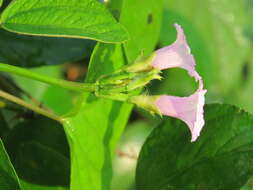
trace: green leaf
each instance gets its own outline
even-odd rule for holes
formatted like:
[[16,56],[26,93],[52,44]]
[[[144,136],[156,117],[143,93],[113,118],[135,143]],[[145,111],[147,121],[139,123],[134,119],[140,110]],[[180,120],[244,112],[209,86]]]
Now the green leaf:
[[36,184],[42,186],[68,186],[70,173],[69,150],[67,140],[63,129],[61,125],[55,121],[41,116],[37,116],[26,120],[17,125],[4,139],[4,143],[19,177],[22,178],[22,184],[26,182],[26,186],[29,186],[28,183],[32,184]]
[[31,2],[30,0],[19,0],[11,3],[4,11],[1,17],[2,27],[7,30],[18,33],[35,35],[65,37],[80,38],[91,39],[103,42],[109,42],[113,43],[126,41],[128,39],[128,35],[125,29],[118,23],[116,21],[106,9],[103,4],[100,3],[95,0],[63,0],[59,1],[51,0],[35,0]]
[[20,177],[21,178],[33,184],[43,185],[48,186],[68,186],[69,178],[68,180],[69,174],[69,162],[68,158],[55,150],[47,146],[41,144],[37,142],[24,142],[19,148],[15,160],[14,166]]
[[[131,63],[141,54],[144,56],[149,55],[154,49],[157,44],[159,38],[159,34],[162,18],[162,0],[151,1],[151,0],[143,2],[142,1],[130,0],[127,1],[125,0],[122,5],[122,10],[128,10],[126,11],[122,11],[122,14],[120,16],[120,22],[128,29],[131,39],[124,44],[124,48],[125,48],[128,61]],[[128,14],[137,14],[131,16]],[[132,21],[134,17],[134,22]]]
[[21,190],[21,188],[19,180],[11,163],[7,153],[5,150],[2,140],[0,138],[0,179],[1,189],[12,190]]
[[0,0],[0,8],[2,6],[3,0]]
[[59,38],[31,36],[26,36],[20,35],[6,31],[2,29],[0,31],[0,61],[5,63],[17,66],[28,67],[36,67],[44,65],[62,64],[68,62],[78,61],[82,59],[90,57],[92,50],[95,45],[94,41],[89,40],[77,39]]
[[75,103],[75,99],[78,98],[77,95],[76,95],[65,89],[59,87],[53,86],[49,86],[43,93],[43,97],[42,95],[41,99],[45,106],[46,106],[53,109],[53,110],[56,114],[63,115],[69,112],[72,108]]
[[[131,106],[129,105],[123,105],[119,102],[115,102],[104,99],[98,99],[91,94],[84,94],[83,101],[80,110],[76,116],[66,119],[65,124],[65,129],[68,136],[71,150],[71,189],[74,190],[85,189],[102,190],[109,190],[112,176],[112,167],[111,162],[114,154],[114,150],[116,143],[122,132],[127,121]],[[99,74],[106,73],[114,70],[115,67],[119,68],[124,61],[121,45],[115,46],[111,45],[99,44],[95,49],[90,65],[90,74],[87,81],[94,81]],[[96,72],[91,72],[94,68],[98,68]],[[106,64],[99,65],[104,62]]]
[[246,112],[236,107],[230,105],[214,104],[210,104],[205,107],[205,119],[206,123],[197,141],[193,143],[190,142],[190,133],[186,125],[179,120],[170,118],[165,120],[163,124],[154,130],[146,141],[142,149],[138,162],[136,178],[138,189],[153,190],[177,189],[192,190],[200,189],[211,190],[215,189],[220,190],[237,190],[244,185],[253,173],[253,116]]
[[[111,190],[112,168],[112,162],[116,145],[120,137],[127,122],[132,106],[131,105],[104,99],[99,99],[91,94],[84,94],[78,114],[72,117],[66,118],[64,126],[69,140],[71,152],[71,170],[71,189],[74,190],[86,189],[99,190]],[[128,49],[124,52],[122,45],[98,44],[94,50],[89,67],[87,82],[94,82],[97,78],[103,74],[110,73],[122,67],[123,65],[128,63],[124,54],[133,56]],[[112,10],[113,12],[121,10],[124,15],[128,14],[128,16],[132,18],[132,23],[122,23],[128,28],[134,28],[138,19],[138,14],[132,14],[132,10],[135,4],[141,9],[144,4],[140,4],[135,1],[131,1],[134,5],[127,7],[127,1],[123,1],[125,4],[124,8],[115,6]],[[154,33],[150,33],[146,31],[148,35],[143,34],[142,38],[144,38],[150,43],[141,44],[148,47],[146,54],[150,53],[156,42],[148,40],[154,38],[159,35],[159,27],[155,29],[149,28]],[[161,9],[152,9],[153,5],[152,0],[145,1],[145,6],[150,7],[146,12],[146,16],[144,21],[146,24],[146,19],[150,11],[154,14],[160,15],[162,8],[162,1],[157,1],[157,4],[160,4]],[[139,52],[137,45],[130,51]],[[138,27],[139,30],[143,31],[148,28],[144,28]],[[139,43],[136,40],[130,43]],[[135,36],[134,31],[130,35]],[[117,4],[122,6],[122,3]],[[158,24],[160,19],[157,19]]]

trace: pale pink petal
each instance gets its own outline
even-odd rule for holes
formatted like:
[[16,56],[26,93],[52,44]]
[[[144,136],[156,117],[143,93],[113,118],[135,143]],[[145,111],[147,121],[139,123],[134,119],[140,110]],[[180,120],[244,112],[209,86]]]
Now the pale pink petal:
[[171,45],[160,49],[155,52],[156,54],[152,63],[152,66],[160,70],[171,68],[179,67],[187,70],[190,76],[194,77],[196,80],[200,80],[201,77],[199,75],[196,71],[195,68],[195,62],[194,58],[191,53],[191,51],[188,45],[185,37],[184,32],[180,25],[176,24],[174,25],[177,31],[177,40]]
[[159,110],[163,115],[165,115],[177,118],[185,122],[188,126],[191,132],[192,137],[191,140],[192,142],[196,140],[199,135],[202,128],[204,126],[203,109],[205,99],[204,96],[206,92],[206,90],[200,89],[198,89],[195,93],[188,97],[179,97],[163,95],[155,102],[155,104]]

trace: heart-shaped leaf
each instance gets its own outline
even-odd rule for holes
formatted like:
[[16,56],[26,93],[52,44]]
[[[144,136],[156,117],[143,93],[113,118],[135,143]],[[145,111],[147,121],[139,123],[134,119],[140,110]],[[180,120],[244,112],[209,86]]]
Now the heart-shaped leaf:
[[205,119],[206,123],[198,140],[194,143],[190,143],[190,133],[185,124],[177,119],[166,119],[164,123],[153,131],[143,146],[138,162],[136,178],[138,189],[154,190],[194,190],[198,189],[205,190],[237,190],[245,184],[250,176],[253,172],[253,116],[238,108],[230,105],[213,104],[205,106]]

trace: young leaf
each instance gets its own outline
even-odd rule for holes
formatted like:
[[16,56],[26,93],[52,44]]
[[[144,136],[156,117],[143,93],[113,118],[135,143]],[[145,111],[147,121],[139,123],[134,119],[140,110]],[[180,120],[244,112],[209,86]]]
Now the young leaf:
[[19,180],[11,163],[7,153],[5,150],[2,140],[0,138],[0,177],[1,175],[0,179],[1,189],[22,190],[21,189],[21,188]]
[[181,190],[181,189],[188,190],[204,189],[209,190],[217,189],[222,190],[237,190],[244,185],[253,173],[253,116],[236,107],[230,105],[213,104],[205,106],[205,118],[206,124],[203,129],[199,138],[195,143],[190,143],[190,133],[183,122],[175,119],[168,119],[159,127],[154,130],[146,141],[142,149],[138,162],[136,177],[138,189],[153,190],[162,190],[166,189]]
[[32,1],[28,0],[20,0],[16,1],[13,1],[4,11],[1,17],[2,27],[7,30],[18,33],[35,35],[65,37],[80,38],[91,39],[103,42],[109,42],[113,43],[126,41],[128,39],[128,35],[125,29],[118,23],[116,21],[103,5],[95,0],[42,0],[36,0]]

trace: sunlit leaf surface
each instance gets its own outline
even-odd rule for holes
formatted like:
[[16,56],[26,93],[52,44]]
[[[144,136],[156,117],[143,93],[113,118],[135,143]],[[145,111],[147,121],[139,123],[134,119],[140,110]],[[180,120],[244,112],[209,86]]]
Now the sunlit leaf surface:
[[35,0],[31,2],[30,0],[19,0],[13,2],[6,8],[1,17],[2,27],[7,30],[19,33],[26,34],[46,36],[81,38],[91,39],[104,42],[112,42],[112,43],[125,41],[128,39],[128,35],[125,29],[118,23],[116,21],[103,5],[95,0],[42,0]]
[[205,117],[206,123],[200,136],[196,142],[190,143],[190,133],[185,124],[179,120],[173,119],[168,119],[153,131],[146,141],[142,149],[138,162],[137,173],[136,177],[138,189],[153,190],[163,190],[167,189],[176,190],[184,189],[186,190],[207,189],[228,190],[226,189],[237,190],[244,185],[253,173],[253,167],[252,163],[253,157],[253,116],[246,112],[234,106],[218,104],[210,104],[205,107]]

